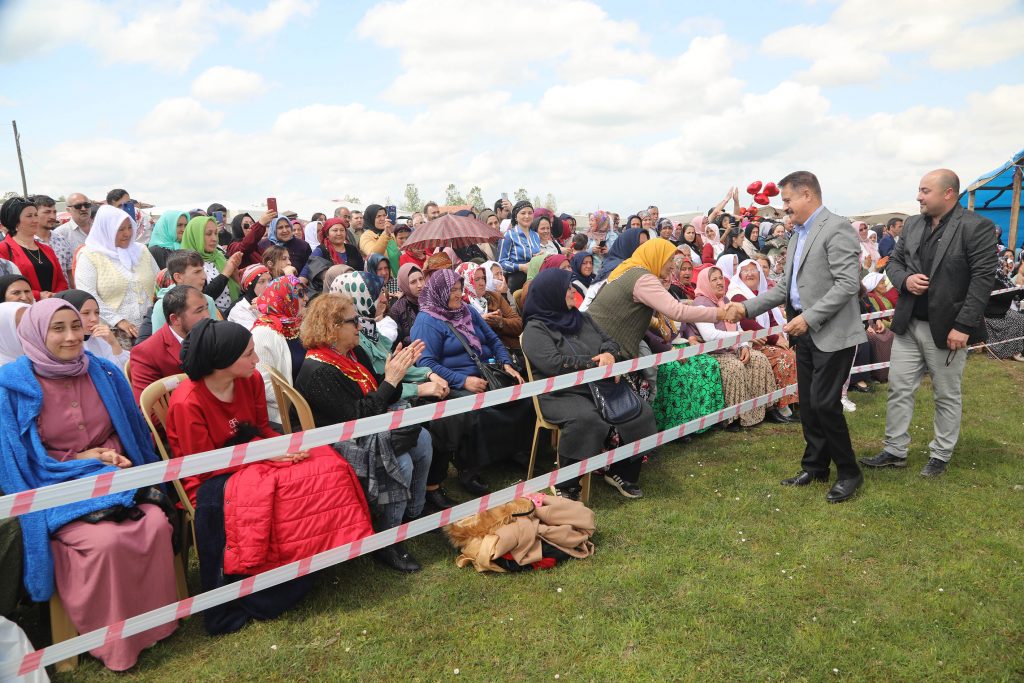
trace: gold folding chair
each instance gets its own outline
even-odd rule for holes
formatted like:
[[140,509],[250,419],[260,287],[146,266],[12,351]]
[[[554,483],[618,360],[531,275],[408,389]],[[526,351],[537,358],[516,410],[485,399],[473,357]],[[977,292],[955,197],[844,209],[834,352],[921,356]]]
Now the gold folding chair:
[[274,368],[268,368],[270,373],[272,386],[278,405],[282,426],[284,433],[289,434],[293,432],[291,417],[291,409],[294,405],[299,421],[301,432],[313,429],[315,425],[310,407],[304,397]]
[[[546,429],[552,431],[552,444],[555,451],[555,462],[556,468],[560,467],[560,461],[558,455],[558,447],[560,436],[560,428],[556,425],[547,421],[543,418],[538,395],[534,395],[532,399],[536,414],[536,420],[527,475],[527,479],[532,479],[538,447],[540,429]],[[581,499],[585,504],[589,501],[591,478],[591,473],[587,473],[581,480]],[[524,349],[523,355],[528,382],[534,381],[531,365]]]

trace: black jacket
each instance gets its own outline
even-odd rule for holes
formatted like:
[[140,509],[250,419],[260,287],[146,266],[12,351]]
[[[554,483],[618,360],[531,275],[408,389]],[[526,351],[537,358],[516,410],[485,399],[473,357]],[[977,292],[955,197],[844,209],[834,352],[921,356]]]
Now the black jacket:
[[[985,340],[986,333],[983,317],[993,286],[995,270],[998,262],[995,227],[992,221],[958,205],[954,208],[937,247],[929,277],[928,298],[928,321],[936,347],[946,349],[948,333],[954,328],[969,335],[971,343]],[[907,219],[901,237],[890,257],[885,272],[899,293],[891,328],[895,334],[906,334],[912,316],[916,296],[908,291],[905,282],[910,275],[922,272],[917,250],[930,227],[928,217],[917,215]]]

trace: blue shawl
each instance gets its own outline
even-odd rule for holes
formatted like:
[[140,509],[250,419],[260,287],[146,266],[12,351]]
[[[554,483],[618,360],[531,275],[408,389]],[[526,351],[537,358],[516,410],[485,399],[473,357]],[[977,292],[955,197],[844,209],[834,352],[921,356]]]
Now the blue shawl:
[[[0,488],[6,495],[73,480],[119,469],[94,459],[58,461],[48,454],[39,437],[36,422],[42,406],[42,389],[26,356],[0,368]],[[49,536],[64,525],[89,513],[117,505],[132,506],[135,490],[128,490],[19,516],[24,550],[24,584],[32,600],[39,602],[49,600],[54,588],[54,575]],[[126,456],[136,465],[158,461],[150,433],[123,373],[111,362],[86,352],[89,356],[88,374],[109,414]]]

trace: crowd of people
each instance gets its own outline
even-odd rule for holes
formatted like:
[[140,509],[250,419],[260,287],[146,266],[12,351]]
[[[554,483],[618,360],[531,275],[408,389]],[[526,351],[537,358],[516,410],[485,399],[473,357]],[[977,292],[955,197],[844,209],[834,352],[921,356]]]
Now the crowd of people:
[[[42,195],[9,198],[0,209],[0,492],[8,494],[154,461],[158,458],[138,401],[152,383],[183,372],[188,377],[171,393],[163,435],[174,458],[280,435],[284,418],[272,377],[289,384],[304,398],[318,427],[557,375],[786,324],[787,312],[782,306],[748,317],[744,305],[774,288],[783,275],[794,226],[788,216],[778,222],[741,208],[735,187],[717,205],[687,221],[672,221],[652,205],[627,217],[597,209],[585,224],[525,201],[497,200],[491,210],[458,212],[502,231],[501,241],[425,249],[415,241],[417,228],[440,215],[436,202],[393,223],[381,204],[302,219],[290,212],[236,213],[219,204],[188,212],[167,211],[153,223],[120,188],[98,203],[73,192],[60,225],[53,198]],[[182,479],[192,509],[204,591],[453,506],[450,477],[474,497],[491,491],[487,472],[497,463],[526,464],[537,414],[525,400]],[[83,632],[175,601],[172,542],[175,508],[163,489],[113,494],[4,521],[8,530],[20,525],[20,543],[4,545],[2,595],[17,598],[20,586],[38,603],[58,592],[76,629]],[[797,382],[796,355],[785,332],[777,332],[752,342],[629,374],[601,387],[583,385],[539,396],[542,418],[560,428],[556,455],[563,466]],[[853,222],[860,248],[861,313],[891,310],[899,295],[883,271],[903,225],[897,218],[882,227]],[[303,597],[314,581],[309,576],[204,612],[207,631],[221,634],[281,613]],[[1024,337],[1019,291],[991,299],[984,319],[994,355],[1023,360]],[[142,650],[176,630],[170,624],[90,651],[113,671],[131,668]],[[735,432],[767,422],[795,423],[800,400],[796,394],[742,413],[720,427]],[[867,341],[858,345],[854,366],[887,360],[894,342],[888,320],[865,322]],[[641,498],[641,456],[603,470],[601,479],[627,499]],[[420,565],[403,542],[374,554],[383,565],[402,572],[418,572]],[[1008,248],[1000,258],[996,288],[1024,285],[1021,263]],[[888,378],[886,369],[850,375],[847,389],[864,392]],[[557,495],[579,500],[581,482],[573,478],[557,486]],[[624,392],[632,410],[614,411],[607,397]]]

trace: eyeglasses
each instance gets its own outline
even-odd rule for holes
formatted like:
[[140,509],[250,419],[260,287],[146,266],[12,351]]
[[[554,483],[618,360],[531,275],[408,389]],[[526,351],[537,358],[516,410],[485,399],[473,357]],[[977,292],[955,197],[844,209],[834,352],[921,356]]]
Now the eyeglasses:
[[358,326],[359,321],[359,317],[356,316],[351,318],[341,320],[340,325],[350,324]]
[[85,210],[91,208],[92,204],[88,202],[83,202],[85,203],[80,203],[68,206],[70,208],[80,210]]

